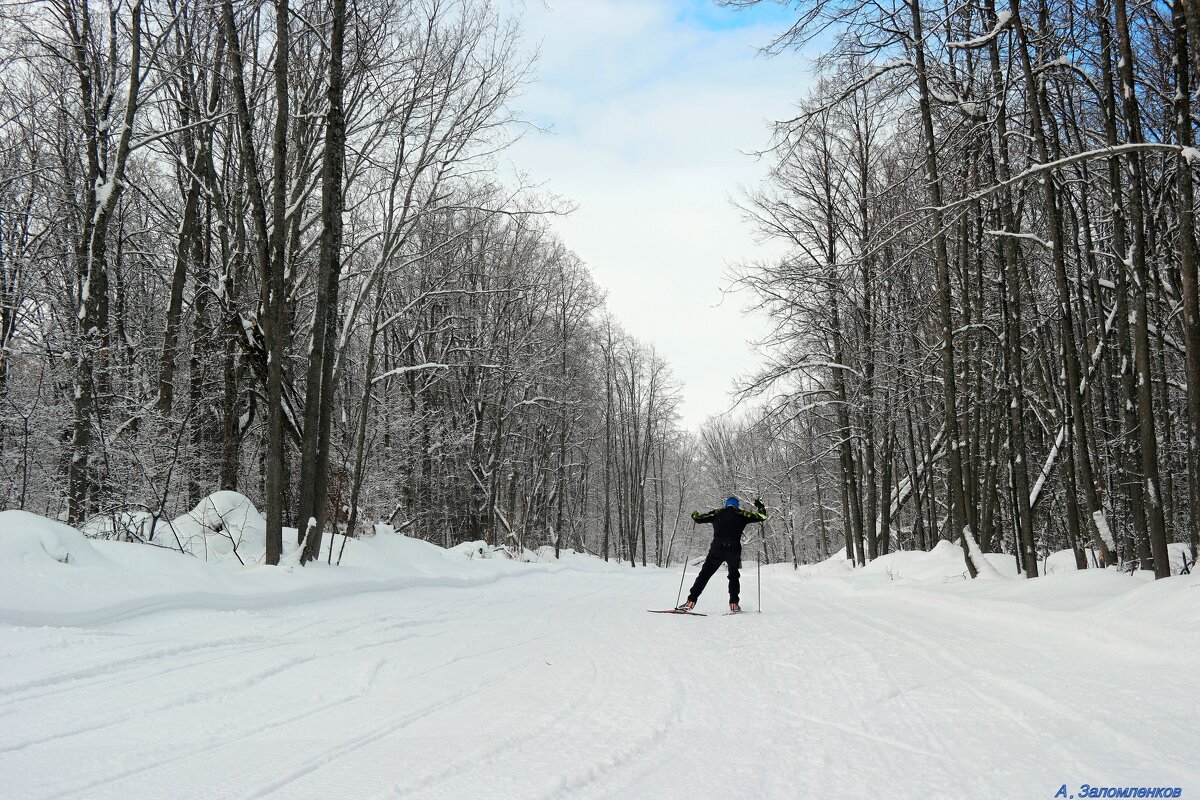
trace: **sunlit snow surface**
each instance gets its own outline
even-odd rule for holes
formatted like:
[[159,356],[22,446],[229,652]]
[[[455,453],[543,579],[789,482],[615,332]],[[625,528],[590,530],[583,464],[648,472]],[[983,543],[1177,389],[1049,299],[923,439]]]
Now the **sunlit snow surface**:
[[[777,565],[762,570],[762,613],[722,617],[724,573],[715,577],[699,604],[705,619],[644,613],[674,604],[679,571],[617,567],[576,555],[552,566],[482,558],[470,545],[451,552],[393,534],[348,544],[344,567],[235,569],[144,546],[87,541],[47,520],[5,513],[0,521],[0,795],[6,798],[823,798],[1052,797],[1060,786],[1182,786],[1186,797],[1200,790],[1195,676],[1200,665],[1200,579],[1188,575],[1155,582],[1110,571],[1058,572],[1036,581],[965,582],[959,552],[945,544],[932,554],[900,553],[852,573],[836,560],[802,570]],[[753,563],[744,570],[743,603],[757,606]]]

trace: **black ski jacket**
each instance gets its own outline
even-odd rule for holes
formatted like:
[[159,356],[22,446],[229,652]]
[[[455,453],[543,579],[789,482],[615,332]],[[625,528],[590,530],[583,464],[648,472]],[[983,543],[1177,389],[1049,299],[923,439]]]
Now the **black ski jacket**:
[[729,506],[704,513],[695,510],[691,515],[695,523],[712,523],[714,531],[714,543],[740,547],[742,533],[748,525],[764,521],[768,518],[761,501],[756,499],[754,511]]

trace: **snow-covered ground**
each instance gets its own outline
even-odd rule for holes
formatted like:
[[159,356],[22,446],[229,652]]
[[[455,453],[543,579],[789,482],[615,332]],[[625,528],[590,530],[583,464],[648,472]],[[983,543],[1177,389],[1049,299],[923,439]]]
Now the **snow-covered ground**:
[[[484,559],[470,546],[447,551],[390,533],[348,545],[342,567],[230,569],[143,545],[92,542],[46,520],[4,512],[0,528],[0,796],[15,798],[805,798],[1054,797],[1061,785],[1182,787],[1184,798],[1200,791],[1198,703],[1194,685],[1200,661],[1200,577],[1182,576],[1155,582],[1110,571],[1063,572],[1034,581],[963,581],[957,552],[897,553],[853,573],[835,561],[797,571],[781,565],[762,570],[762,613],[722,617],[724,579],[719,573],[700,602],[704,619],[643,613],[674,604],[679,572],[619,567],[574,554],[555,565]],[[757,605],[753,563],[745,571],[744,602]]]

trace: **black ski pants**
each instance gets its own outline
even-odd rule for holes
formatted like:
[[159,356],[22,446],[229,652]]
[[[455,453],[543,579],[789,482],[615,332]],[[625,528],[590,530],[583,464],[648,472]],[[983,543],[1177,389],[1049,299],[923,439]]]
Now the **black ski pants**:
[[688,598],[691,602],[696,602],[703,591],[708,582],[722,564],[728,564],[730,603],[739,603],[741,554],[741,543],[730,544],[714,541],[711,546],[699,574],[691,588]]

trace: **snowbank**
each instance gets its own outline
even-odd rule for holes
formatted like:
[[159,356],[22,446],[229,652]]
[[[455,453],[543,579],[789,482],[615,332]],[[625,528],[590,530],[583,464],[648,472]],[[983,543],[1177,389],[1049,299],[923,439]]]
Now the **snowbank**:
[[[997,619],[1024,617],[1031,613],[1080,613],[1080,630],[1097,631],[1117,625],[1124,635],[1136,640],[1140,625],[1184,631],[1200,628],[1200,575],[1179,575],[1156,581],[1148,570],[1131,574],[1114,569],[1077,570],[1070,550],[1051,554],[1042,567],[1042,576],[1034,580],[1019,579],[1013,556],[990,553],[984,557],[1006,580],[969,580],[960,546],[943,540],[932,551],[898,551],[882,556],[862,568],[852,569],[839,553],[823,562],[793,570],[777,564],[772,571],[784,580],[790,575],[802,581],[821,580],[834,592],[862,595],[888,593],[894,598],[944,609],[966,608],[965,597],[971,598],[970,609],[988,608]],[[1185,546],[1176,544],[1170,550],[1175,571],[1183,564]]]
[[[798,571],[807,576],[856,574],[854,575],[882,575],[892,580],[933,581],[966,580],[968,576],[960,544],[942,540],[930,551],[893,551],[874,560],[861,569],[853,570],[851,563],[843,558],[841,549],[825,561],[800,567]],[[1065,574],[1077,572],[1074,553],[1069,549],[1048,554],[1046,558],[1039,561],[1039,575],[1061,577]],[[989,564],[1004,578],[1019,578],[1014,555],[1001,553],[982,554]],[[1189,556],[1187,545],[1172,542],[1168,549],[1173,575],[1179,575]],[[1139,574],[1142,579],[1149,580],[1154,577],[1148,570]],[[1094,564],[1090,553],[1085,553],[1090,563]],[[1091,568],[1088,572],[1099,571]]]
[[[853,569],[851,562],[845,559],[840,549],[826,560],[815,564],[801,565],[797,572],[806,577],[860,576],[864,575],[881,576],[887,580],[938,581],[967,578],[967,571],[960,546],[946,541],[941,541],[930,551],[893,551],[876,559],[861,569]],[[1016,569],[1012,558],[1001,554],[985,554],[985,557],[1002,577],[1016,577]]]
[[57,566],[96,565],[104,561],[85,536],[76,529],[32,513],[16,510],[0,511],[0,563],[15,563],[32,572],[43,574],[52,574]]
[[[380,526],[375,536],[359,539],[332,536],[333,554],[341,556],[341,566],[327,565],[327,547],[318,563],[298,567],[295,530],[285,530],[284,563],[279,567],[262,566],[265,522],[253,504],[239,493],[217,492],[180,519],[156,523],[152,544],[117,540],[123,537],[149,539],[148,517],[129,516],[90,523],[87,530],[100,539],[34,514],[17,511],[0,512],[0,621],[28,625],[86,625],[161,610],[184,608],[234,610],[310,602],[336,596],[419,586],[476,586],[507,578],[559,571],[629,573],[628,567],[564,549],[556,561],[551,547],[516,552],[475,541],[445,549]],[[1147,572],[1130,575],[1113,569],[1076,571],[1071,554],[1051,553],[1038,581],[1018,580],[1013,557],[1001,554],[985,555],[1003,580],[968,581],[960,546],[942,541],[930,552],[899,551],[887,554],[858,570],[838,555],[793,571],[789,563],[764,566],[765,580],[818,582],[836,593],[892,593],[891,598],[957,609],[966,595],[984,604],[997,603],[999,616],[1037,612],[1078,612],[1090,615],[1086,627],[1150,624],[1178,629],[1200,626],[1200,578],[1188,575],[1155,582]],[[1182,563],[1182,547],[1173,545],[1173,563]],[[673,569],[668,584],[679,583]]]
[[597,557],[568,548],[561,549],[556,560],[553,546],[543,546],[535,550],[525,548],[518,554],[512,548],[490,547],[482,539],[457,545],[445,551],[449,554],[456,554],[469,560],[481,560],[498,559],[504,561],[516,561],[528,564],[559,564],[581,571],[596,571],[605,572],[620,568],[616,562],[607,562]]
[[116,540],[115,534],[147,539],[150,525],[135,529],[123,528],[149,519],[128,515],[121,519],[92,521],[86,530],[103,538],[90,538],[69,526],[23,511],[0,511],[0,622],[33,625],[86,625],[157,611],[184,608],[233,610],[309,602],[335,596],[416,586],[460,586],[484,584],[510,577],[565,570],[616,571],[622,567],[566,549],[556,562],[552,548],[526,552],[523,558],[502,557],[479,541],[447,549],[382,528],[375,536],[357,539],[333,536],[334,553],[342,555],[340,567],[327,565],[325,547],[320,561],[301,568],[296,563],[296,530],[285,528],[283,565],[272,568],[261,564],[265,541],[265,521],[248,498],[233,492],[217,492],[181,518],[156,523],[153,543]]

